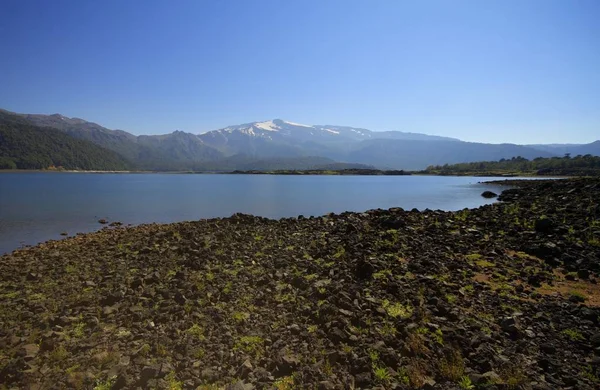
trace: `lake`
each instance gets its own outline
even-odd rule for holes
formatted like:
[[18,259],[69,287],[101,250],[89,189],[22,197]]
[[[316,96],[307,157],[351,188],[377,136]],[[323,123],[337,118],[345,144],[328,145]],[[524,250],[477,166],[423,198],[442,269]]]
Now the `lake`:
[[486,189],[499,193],[503,187],[479,184],[477,182],[499,178],[416,176],[302,176],[189,174],[106,174],[62,173],[0,173],[0,254],[9,252],[23,245],[31,245],[48,240],[61,238],[60,232],[71,234],[99,230],[102,226],[97,222],[101,218],[126,224],[161,223],[217,217],[227,217],[239,212],[274,218],[298,216],[319,216],[330,212],[363,211],[370,209],[396,207],[426,209],[456,210],[475,207],[494,202],[479,195]]

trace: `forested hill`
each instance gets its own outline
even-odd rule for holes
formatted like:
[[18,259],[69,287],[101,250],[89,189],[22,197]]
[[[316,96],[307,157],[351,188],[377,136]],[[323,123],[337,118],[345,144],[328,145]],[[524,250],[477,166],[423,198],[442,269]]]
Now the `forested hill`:
[[577,175],[600,175],[600,157],[589,155],[571,157],[568,153],[564,157],[538,158],[531,160],[521,157],[516,157],[509,159],[502,159],[498,161],[488,161],[430,166],[423,173],[440,174],[526,174],[549,175],[562,175],[566,176]]
[[0,111],[0,169],[40,169],[57,168],[87,170],[126,170],[130,168],[129,163],[120,155],[87,141],[76,139],[60,131],[55,129],[36,126],[15,115]]

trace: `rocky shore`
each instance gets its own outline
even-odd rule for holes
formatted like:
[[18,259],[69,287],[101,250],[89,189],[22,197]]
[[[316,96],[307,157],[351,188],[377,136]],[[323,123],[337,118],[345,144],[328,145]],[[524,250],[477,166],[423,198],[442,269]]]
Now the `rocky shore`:
[[496,204],[455,212],[390,209],[319,217],[272,220],[245,215],[183,223],[112,228],[20,250],[0,258],[0,388],[148,389],[341,389],[345,388],[412,389],[597,389],[600,385],[600,179],[568,179],[555,181],[518,182],[519,187],[504,191]]

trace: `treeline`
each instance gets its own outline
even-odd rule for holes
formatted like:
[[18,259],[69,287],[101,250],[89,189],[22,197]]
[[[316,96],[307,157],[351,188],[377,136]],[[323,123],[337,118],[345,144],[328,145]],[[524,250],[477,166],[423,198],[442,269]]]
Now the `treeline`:
[[502,159],[498,161],[487,161],[429,166],[423,173],[440,174],[526,174],[549,175],[600,175],[600,157],[589,155],[579,155],[572,158],[568,153],[564,157],[538,158],[531,160],[521,157],[514,157],[510,159]]
[[0,169],[53,169],[60,168],[72,170],[126,170],[130,168],[129,164],[124,158],[113,152],[87,141],[76,139],[58,130],[50,128],[42,128],[31,124],[14,116],[0,112]]
[[146,164],[142,165],[138,164],[137,167],[142,170],[159,171],[202,172],[215,172],[230,173],[234,171],[255,172],[266,173],[264,172],[283,171],[289,172],[294,171],[337,171],[345,169],[372,169],[373,167],[363,164],[336,162],[330,159],[316,156],[282,157],[260,158],[249,155],[240,154],[212,161],[179,163],[175,163],[167,161],[162,163],[157,161],[155,165]]
[[271,171],[251,170],[236,170],[229,173],[234,174],[261,174],[284,175],[370,175],[389,175],[393,176],[408,175],[412,173],[401,170],[388,170],[366,169],[342,169],[338,170],[318,169],[311,169],[307,170],[275,170]]

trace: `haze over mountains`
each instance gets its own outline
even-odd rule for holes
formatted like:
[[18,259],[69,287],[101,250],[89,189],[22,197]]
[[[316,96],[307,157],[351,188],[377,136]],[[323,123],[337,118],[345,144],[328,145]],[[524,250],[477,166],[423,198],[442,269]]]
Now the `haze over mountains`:
[[131,169],[156,170],[195,170],[218,171],[261,169],[325,169],[372,167],[390,169],[419,170],[431,165],[436,165],[478,161],[490,161],[519,156],[527,158],[562,156],[566,153],[600,155],[600,141],[582,145],[526,145],[471,143],[452,138],[397,131],[374,131],[366,129],[334,125],[307,125],[276,119],[231,126],[201,134],[195,134],[178,131],[163,135],[134,135],[122,130],[111,130],[79,118],[71,118],[61,115],[17,114],[2,110],[0,117],[4,125],[7,121],[43,131],[59,130],[70,137],[114,152],[128,161]]

